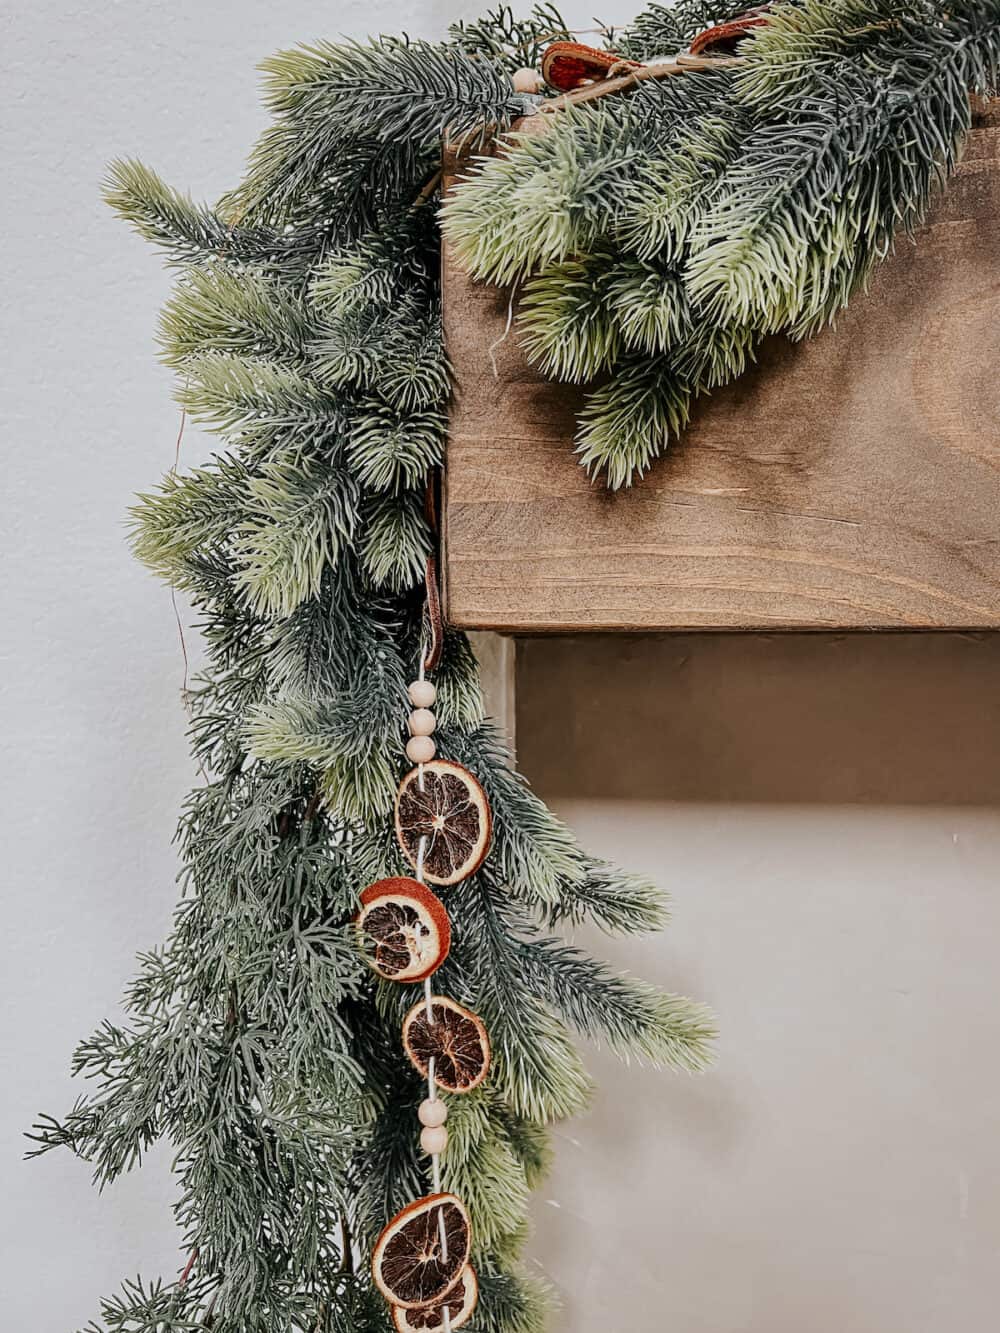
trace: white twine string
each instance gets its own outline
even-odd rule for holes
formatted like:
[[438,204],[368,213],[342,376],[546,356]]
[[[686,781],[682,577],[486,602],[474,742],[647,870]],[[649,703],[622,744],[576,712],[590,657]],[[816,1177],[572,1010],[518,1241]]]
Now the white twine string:
[[[424,884],[424,863],[428,840],[427,835],[421,835],[418,846],[416,869],[416,878],[419,883]],[[437,1212],[439,1236],[443,1262],[448,1262],[448,1242],[444,1219],[444,1207],[439,1207]],[[430,1102],[438,1101],[435,1074],[435,1056],[431,1055],[428,1062],[427,1088]],[[434,1026],[434,1016],[430,976],[424,978],[424,1000],[428,1025]],[[435,1193],[441,1193],[440,1154],[431,1154],[432,1186]],[[446,1299],[442,1310],[444,1333],[452,1333],[450,1310]],[[422,647],[419,661],[418,680],[425,680],[426,656]],[[421,762],[418,766],[418,783],[420,791],[424,791],[424,766]]]
[[[427,835],[421,835],[418,847],[416,870],[417,883],[424,884],[424,863],[426,847],[428,840]],[[429,1025],[433,1026],[434,1022],[430,976],[426,976],[424,980],[424,996],[427,1021]],[[429,1075],[430,1099],[435,1100],[433,1073],[434,1056],[430,1056]]]
[[[448,1246],[444,1220],[444,1210],[443,1206],[438,1209],[438,1223],[443,1262],[448,1263]],[[445,1333],[451,1333],[451,1327],[450,1310],[448,1304],[450,1293],[442,1307],[443,1320]],[[438,1156],[434,1155],[432,1159],[435,1192],[440,1192],[440,1174]]]
[[503,334],[488,347],[488,354],[491,364],[494,379],[499,381],[499,372],[495,352],[506,340],[510,334],[514,312],[514,303],[517,290],[517,283],[515,283],[510,290],[506,323]]
[[451,1292],[449,1294],[442,1309],[445,1333],[451,1333],[451,1324],[450,1311],[447,1300],[450,1300]]
[[[435,1056],[431,1055],[428,1062],[427,1084],[428,1088],[428,1099],[432,1102],[438,1101],[435,1074]],[[432,1027],[435,1021],[432,1000],[431,980],[429,976],[424,979],[424,1001],[428,1025]],[[433,1186],[435,1193],[440,1193],[440,1161],[439,1154],[431,1154]],[[447,1262],[447,1241],[443,1217],[443,1209],[438,1209],[439,1232],[443,1258]],[[423,883],[423,860],[427,837],[422,835],[418,849],[417,874],[418,882]]]
[[424,863],[428,839],[428,835],[421,835],[418,846],[417,860],[416,865],[416,877],[419,883],[424,884]]

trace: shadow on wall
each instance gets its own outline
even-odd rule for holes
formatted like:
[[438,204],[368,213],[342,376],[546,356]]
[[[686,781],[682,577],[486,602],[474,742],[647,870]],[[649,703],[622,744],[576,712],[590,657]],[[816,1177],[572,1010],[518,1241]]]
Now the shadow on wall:
[[983,805],[1000,802],[1000,634],[854,634],[604,636],[521,639],[517,646],[517,742],[520,767],[545,798],[742,802]]

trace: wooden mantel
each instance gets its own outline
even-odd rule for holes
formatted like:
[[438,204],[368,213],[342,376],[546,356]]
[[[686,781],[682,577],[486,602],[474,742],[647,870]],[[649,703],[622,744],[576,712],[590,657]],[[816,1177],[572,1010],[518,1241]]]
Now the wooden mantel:
[[504,339],[509,294],[471,281],[444,256],[444,332],[456,380],[446,470],[443,567],[447,616],[457,626],[514,632],[696,629],[1000,629],[1000,111],[994,103],[972,131],[962,164],[913,245],[905,238],[833,329],[802,345],[771,339],[752,372],[703,403],[683,441],[632,490],[612,494],[587,479],[572,452],[577,392],[539,377],[526,363],[514,334]]

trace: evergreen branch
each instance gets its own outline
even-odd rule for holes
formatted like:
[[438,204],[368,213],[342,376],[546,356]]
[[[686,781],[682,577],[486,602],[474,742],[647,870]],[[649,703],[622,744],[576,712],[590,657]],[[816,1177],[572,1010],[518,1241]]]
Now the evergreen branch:
[[597,1041],[605,1040],[612,1051],[626,1061],[634,1057],[653,1066],[697,1072],[709,1066],[716,1029],[707,1008],[630,977],[615,975],[607,966],[592,959],[578,949],[549,940],[523,942],[519,948],[520,963],[533,989],[581,1032]]
[[210,269],[188,268],[161,314],[160,339],[165,363],[183,372],[188,357],[223,352],[248,357],[272,358],[294,364],[300,359],[308,328],[305,310],[287,287],[262,272],[233,272],[217,266]]
[[586,858],[569,829],[551,813],[512,766],[506,747],[491,724],[486,723],[466,735],[441,729],[442,744],[474,773],[485,789],[494,818],[494,836],[489,865],[490,876],[520,898],[544,909],[558,902],[566,888],[583,880],[586,874]]
[[341,470],[300,459],[273,460],[248,482],[247,518],[239,525],[233,542],[235,555],[242,567],[236,578],[252,609],[264,616],[286,616],[319,591],[325,570],[336,565],[343,545],[352,538],[357,520],[358,487],[352,478]]
[[322,42],[285,51],[265,62],[267,101],[276,119],[254,148],[245,182],[228,198],[227,207],[238,215],[280,216],[337,171],[347,150],[366,163],[369,176],[378,156],[397,159],[390,171],[396,181],[420,179],[417,164],[423,150],[432,145],[436,150],[443,137],[483,136],[491,127],[507,125],[523,106],[503,71],[483,58],[471,60],[458,50],[382,37],[367,44]]
[[442,204],[442,227],[459,263],[477,278],[505,285],[594,248],[615,212],[617,199],[631,176],[637,151],[626,124],[610,112],[567,109],[545,134],[514,132],[501,142],[499,155],[474,159],[473,170]]
[[362,516],[361,565],[375,588],[393,593],[401,593],[414,587],[422,578],[427,557],[431,550],[431,539],[423,512],[422,496],[414,489],[395,495],[380,495],[370,500]]
[[687,381],[673,375],[658,363],[633,358],[619,363],[611,380],[588,394],[578,420],[577,449],[582,464],[591,474],[602,473],[611,490],[630,485],[648,470],[655,458],[663,454],[682,431],[689,420],[693,392]]
[[341,44],[322,42],[285,51],[263,62],[267,101],[275,116],[288,115],[311,127],[326,118],[335,122],[326,131],[341,139],[367,134],[390,140],[404,136],[416,139],[439,139],[447,133],[458,138],[494,126],[502,126],[519,113],[521,106],[504,72],[483,57],[471,61],[463,52],[424,42],[383,37],[366,43],[352,42]]
[[336,323],[325,325],[322,336],[314,341],[309,351],[316,377],[324,384],[333,388],[373,392],[401,415],[426,410],[446,401],[451,385],[442,347],[440,321],[435,311],[424,309],[411,299],[398,302],[391,310],[369,304],[342,316]]
[[343,401],[329,394],[303,370],[267,358],[242,356],[220,351],[184,357],[184,378],[177,396],[194,420],[225,435],[251,459],[265,461],[296,441],[307,440],[316,447],[335,439],[348,428]]
[[449,39],[468,56],[486,58],[511,74],[522,68],[535,68],[540,64],[542,53],[549,44],[558,40],[573,40],[573,36],[560,12],[551,3],[534,4],[526,19],[518,19],[511,7],[503,5],[489,11],[482,18],[469,22],[462,20],[451,24],[448,29]]
[[479,1273],[480,1305],[469,1328],[476,1333],[542,1333],[555,1306],[555,1299],[551,1288],[536,1278],[528,1278],[522,1274],[487,1271]]
[[218,261],[259,266],[280,266],[295,263],[296,257],[285,237],[268,228],[247,229],[224,221],[208,206],[195,204],[190,197],[166,185],[156,173],[135,160],[119,160],[110,164],[103,191],[104,199],[141,237],[165,251],[167,263],[178,265],[212,264]]
[[581,383],[593,378],[616,361],[621,347],[621,325],[609,307],[608,256],[599,253],[582,260],[568,260],[548,267],[525,283],[518,312],[521,343],[529,360],[549,378]]
[[651,933],[663,929],[669,920],[669,897],[651,882],[639,876],[626,874],[610,864],[599,861],[588,861],[586,877],[565,883],[559,901],[552,906],[547,915],[548,924],[556,926],[565,922],[575,926],[589,920],[611,935]]
[[486,1255],[521,1225],[528,1205],[529,1191],[523,1166],[513,1149],[502,1120],[497,1117],[490,1094],[484,1092],[452,1099],[449,1106],[448,1130],[449,1138],[448,1150],[442,1160],[443,1186],[462,1198],[476,1220],[475,1242],[478,1255]]
[[437,693],[435,712],[441,728],[456,728],[464,732],[477,730],[484,722],[484,702],[479,676],[479,667],[466,635],[455,631],[446,630],[442,658],[435,674]]
[[358,237],[353,243],[330,251],[315,264],[309,286],[310,300],[323,321],[336,320],[372,307],[387,310],[400,300],[412,300],[416,309],[425,310],[436,298],[437,265],[433,262],[437,240],[436,230],[427,210],[406,208],[394,213],[391,222],[382,218],[380,226]]
[[161,481],[158,491],[138,495],[138,503],[131,510],[130,539],[135,556],[158,576],[173,587],[190,591],[198,585],[198,572],[205,558],[227,550],[232,530],[232,516],[245,501],[248,478],[245,467],[231,460],[217,458],[210,467],[195,470],[182,477],[171,471]]
[[456,917],[465,923],[461,939],[453,938],[451,954],[435,979],[436,986],[474,1006],[487,1028],[493,1053],[489,1084],[515,1117],[546,1124],[572,1116],[587,1106],[593,1086],[564,1025],[529,988],[510,934],[514,922],[527,930],[528,922],[489,888],[483,873],[453,890]]
[[384,817],[391,808],[394,787],[396,736],[401,718],[392,716],[392,702],[373,694],[362,700],[350,695],[327,707],[302,700],[288,699],[253,709],[247,720],[246,742],[251,753],[264,760],[305,763],[321,770],[324,801],[350,823],[374,821]]
[[445,423],[444,415],[436,410],[400,415],[375,399],[361,402],[348,439],[347,460],[360,485],[375,492],[390,492],[394,494],[423,485],[431,471],[443,462]]
[[546,1008],[526,991],[511,985],[501,976],[483,982],[480,1014],[490,1031],[494,1061],[491,1078],[515,1113],[527,1119],[548,1123],[580,1114],[588,1105],[593,1089],[593,1085],[565,1028]]
[[651,4],[636,17],[629,26],[616,36],[615,49],[629,59],[649,61],[683,50],[697,34],[709,27],[735,18],[747,9],[745,0],[682,0],[676,4],[668,7],[658,3]]
[[735,92],[742,104],[764,114],[777,113],[823,91],[825,84],[837,77],[845,58],[854,58],[883,42],[887,32],[897,27],[905,17],[921,7],[930,16],[934,5],[915,0],[801,0],[796,5],[784,4],[776,6],[767,24],[751,33],[740,50],[745,62],[734,79]]
[[[968,92],[993,86],[1000,60],[1000,15],[987,0],[969,0],[931,24],[910,18],[879,28],[864,61],[855,66],[841,59],[834,90],[808,94],[786,111],[787,119],[765,121],[749,139],[739,168],[731,173],[725,190],[694,226],[689,288],[706,319],[741,323],[762,330],[814,328],[834,313],[840,300],[854,288],[853,275],[866,273],[871,256],[886,252],[896,226],[910,226],[922,217],[935,187],[954,166],[959,142],[971,122]],[[823,0],[834,14],[852,0]],[[848,213],[838,205],[848,190],[854,205]],[[766,57],[774,64],[773,44]]]
[[211,1293],[207,1284],[165,1284],[158,1279],[147,1284],[140,1276],[123,1282],[119,1293],[101,1302],[101,1324],[91,1321],[81,1333],[192,1333],[203,1328],[202,1313]]
[[[731,80],[725,72],[711,72],[697,77],[643,84],[629,103],[564,109],[542,133],[510,133],[498,146],[496,156],[476,159],[442,207],[442,226],[460,264],[476,277],[505,285],[569,259],[597,252],[622,229],[628,237],[640,198],[650,199],[662,186],[663,173],[654,165],[678,143],[694,140],[693,124],[728,113],[732,100]],[[709,176],[728,146],[719,141],[697,162],[695,177]],[[674,168],[690,174],[692,165],[677,147]]]
[[614,243],[645,261],[657,257],[674,264],[684,252],[691,226],[711,198],[738,155],[749,128],[748,118],[729,96],[720,105],[712,105],[706,110],[694,109],[660,153],[638,167],[633,178],[624,185],[613,228]]
[[692,317],[685,289],[680,275],[675,268],[636,259],[619,261],[607,270],[607,294],[611,313],[625,347],[630,351],[652,356],[668,354],[691,329]]

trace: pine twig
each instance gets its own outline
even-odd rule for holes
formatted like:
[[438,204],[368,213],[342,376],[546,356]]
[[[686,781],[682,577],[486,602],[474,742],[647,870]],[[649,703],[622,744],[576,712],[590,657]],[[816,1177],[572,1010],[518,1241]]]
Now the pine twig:
[[317,788],[311,797],[305,809],[303,816],[303,824],[307,824],[313,820],[321,804],[323,797],[323,793],[321,788]]
[[354,1275],[354,1261],[351,1235],[346,1214],[342,1214],[340,1218],[342,1253],[341,1271],[348,1275]]
[[201,1326],[206,1329],[211,1329],[214,1324],[214,1312],[218,1300],[219,1288],[216,1288],[211,1296],[204,1316],[201,1322]]
[[185,1286],[189,1277],[199,1256],[199,1247],[196,1245],[193,1249],[182,1271],[178,1281],[178,1286]]
[[441,183],[443,175],[443,169],[439,167],[429,178],[422,187],[411,206],[411,212],[419,209],[431,199]]

